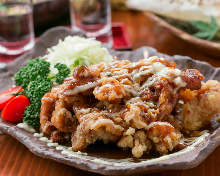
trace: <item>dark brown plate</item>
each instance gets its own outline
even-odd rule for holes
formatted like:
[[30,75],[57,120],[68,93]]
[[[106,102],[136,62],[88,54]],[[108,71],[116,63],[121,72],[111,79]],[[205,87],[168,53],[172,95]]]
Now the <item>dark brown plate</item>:
[[[69,156],[62,154],[53,147],[48,147],[45,142],[40,141],[38,138],[34,137],[32,133],[27,132],[11,124],[0,119],[0,130],[14,137],[26,146],[30,151],[39,156],[44,158],[48,158],[80,169],[102,174],[107,175],[127,175],[154,172],[158,172],[166,170],[175,170],[188,169],[199,165],[220,143],[220,127],[210,134],[205,135],[192,145],[181,151],[168,155],[153,159],[147,158],[136,161],[131,158],[127,159],[126,158],[130,157],[128,153],[124,152],[113,145],[107,145],[97,144],[90,147],[87,151],[88,155],[75,154],[75,156]],[[50,30],[40,37],[36,44],[34,49],[29,53],[26,54],[0,71],[0,91],[13,85],[13,82],[11,78],[14,73],[18,70],[21,65],[30,58],[39,56],[44,54],[47,48],[57,43],[59,38],[61,39],[68,35],[76,35],[70,30],[62,27],[58,27]],[[124,52],[118,51],[110,51],[121,59],[129,59],[133,61],[143,58],[143,53],[153,56],[153,55],[164,56],[170,60],[174,60],[180,68],[198,68],[206,77],[206,79],[216,79],[220,81],[220,68],[215,68],[207,63],[193,60],[191,58],[183,56],[169,56],[159,53],[154,48],[144,47],[137,50]]]
[[197,38],[170,24],[164,20],[153,13],[149,12],[144,12],[145,15],[159,26],[164,28],[171,32],[171,33],[185,41],[186,41],[191,44],[195,46],[200,49],[201,49],[202,52],[208,54],[206,55],[215,56],[220,56],[220,43],[210,41]]

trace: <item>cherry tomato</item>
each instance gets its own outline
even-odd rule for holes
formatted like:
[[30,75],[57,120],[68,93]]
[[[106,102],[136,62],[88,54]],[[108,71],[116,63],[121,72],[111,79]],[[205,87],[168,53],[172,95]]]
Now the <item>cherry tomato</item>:
[[2,119],[12,122],[18,122],[22,120],[22,117],[24,112],[26,108],[26,107],[30,105],[30,103],[27,97],[23,95],[18,95],[20,96],[17,96],[8,102],[6,106],[3,109],[1,115]]
[[7,103],[14,98],[15,98],[15,96],[9,95],[3,95],[1,96],[0,97],[0,110],[2,110]]
[[7,103],[14,98],[15,98],[14,94],[21,92],[23,90],[21,86],[15,86],[17,87],[13,87],[0,93],[0,110],[2,110]]

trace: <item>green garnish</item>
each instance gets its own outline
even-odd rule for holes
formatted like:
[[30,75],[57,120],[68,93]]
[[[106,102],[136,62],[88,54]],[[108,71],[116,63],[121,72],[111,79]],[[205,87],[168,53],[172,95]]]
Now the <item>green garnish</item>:
[[50,63],[42,59],[36,58],[37,59],[32,59],[27,62],[26,66],[20,68],[20,69],[14,76],[16,84],[22,86],[24,90],[24,94],[28,97],[31,103],[31,105],[27,107],[24,113],[23,117],[23,121],[38,130],[40,125],[40,121],[39,118],[41,106],[41,99],[45,94],[51,90],[52,86],[55,82],[61,84],[64,80],[70,73],[70,70],[66,65],[58,63],[54,66],[58,71],[58,73],[52,77],[49,77],[50,69]]
[[78,59],[75,60],[73,66],[74,64],[74,67],[78,66],[80,64],[80,60]]
[[217,33],[219,29],[219,26],[218,26],[215,18],[213,17],[210,18],[210,23],[208,23],[201,21],[191,21],[189,22],[192,26],[198,30],[199,31],[193,34],[195,37],[202,38],[208,40],[213,40]]
[[23,121],[25,122],[34,128],[34,129],[39,130],[40,126],[40,119],[39,121],[40,112],[41,104],[37,103],[38,104],[34,104],[32,103],[31,105],[27,107],[23,115]]
[[35,59],[29,60],[26,65],[26,66],[20,68],[20,70],[16,73],[14,77],[15,79],[16,85],[19,85],[23,87],[23,89],[26,89],[30,82],[36,80],[38,77],[43,78],[47,78],[50,71],[50,63],[44,60],[37,58]]
[[25,95],[30,99],[31,103],[36,103],[40,102],[42,97],[52,88],[52,84],[53,84],[51,80],[47,78],[39,78],[35,80],[30,82],[28,86],[25,90]]
[[58,64],[55,64],[54,69],[55,67],[58,71],[58,72],[55,76],[55,82],[59,84],[61,84],[66,77],[70,74],[70,69],[65,65],[60,63],[56,63]]

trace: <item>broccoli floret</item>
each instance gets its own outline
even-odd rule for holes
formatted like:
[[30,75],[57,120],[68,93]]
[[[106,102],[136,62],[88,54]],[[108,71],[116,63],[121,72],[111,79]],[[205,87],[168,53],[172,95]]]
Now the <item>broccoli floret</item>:
[[14,77],[17,86],[18,85],[19,85],[23,87],[24,90],[32,80],[33,81],[38,78],[36,77],[46,78],[48,75],[50,71],[50,63],[42,59],[36,58],[37,59],[32,59],[27,62],[26,66],[20,68],[20,70],[16,73]]
[[25,90],[25,95],[30,99],[31,105],[27,107],[24,113],[23,117],[23,121],[25,122],[36,129],[37,130],[39,130],[40,124],[40,119],[39,119],[41,107],[41,99],[44,95],[46,93],[50,90],[52,86],[52,82],[50,79],[46,78],[38,78],[34,81],[31,81],[28,86]]
[[51,90],[52,86],[52,82],[51,80],[47,78],[42,78],[40,77],[35,80],[30,82],[26,89],[25,90],[25,95],[29,98],[31,103],[40,102],[42,97],[45,95],[43,94],[45,94]]
[[52,81],[46,77],[45,78],[37,77],[36,80],[30,82],[28,85],[24,90],[25,94],[29,99],[31,103],[31,105],[27,107],[24,113],[23,117],[23,121],[25,122],[36,129],[37,130],[39,130],[40,124],[40,120],[39,118],[41,106],[41,99],[44,95],[46,93],[52,88]]
[[33,127],[34,129],[39,130],[40,124],[39,116],[40,116],[41,103],[34,103],[32,104],[26,108],[26,109],[23,115],[23,121],[27,123],[29,125]]
[[23,94],[24,94],[29,98],[31,105],[27,107],[24,113],[23,117],[23,121],[33,127],[37,130],[39,130],[40,124],[40,120],[39,118],[41,106],[41,99],[46,93],[50,91],[54,82],[61,84],[66,77],[70,74],[70,70],[66,65],[62,64],[59,63],[54,66],[58,71],[58,73],[52,77],[49,77],[50,69],[50,63],[42,59],[37,58],[32,60],[28,61],[26,66],[22,67],[15,75],[14,77],[15,79],[16,85],[19,85],[23,87]]
[[58,71],[58,72],[55,76],[56,80],[56,83],[60,84],[63,83],[64,79],[69,75],[71,71],[70,70],[66,65],[60,63],[56,63],[58,64],[55,64],[54,69],[55,67]]

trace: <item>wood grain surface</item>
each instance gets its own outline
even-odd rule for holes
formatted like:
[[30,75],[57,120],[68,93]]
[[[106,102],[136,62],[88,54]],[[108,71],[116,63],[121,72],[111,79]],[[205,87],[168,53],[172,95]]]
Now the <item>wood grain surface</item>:
[[[195,59],[206,61],[210,63],[215,66],[220,67],[220,56],[217,58],[210,57],[206,52],[196,49],[196,47],[184,42],[177,38],[173,36],[168,32],[163,29],[161,29],[156,26],[140,12],[131,12],[123,11],[125,12],[113,11],[113,21],[118,22],[123,22],[126,24],[129,35],[134,49],[144,45],[146,45],[154,47],[160,51],[170,55],[186,55],[191,57]],[[98,175],[90,173],[81,171],[71,167],[38,157],[34,155],[30,152],[21,144],[11,137],[6,135],[0,135],[0,176],[30,176],[34,175],[39,176],[71,176],[69,175],[78,176],[91,176]],[[220,146],[200,165],[193,169],[182,171],[171,171],[160,173],[150,174],[148,175],[155,176],[220,176],[220,156]]]

